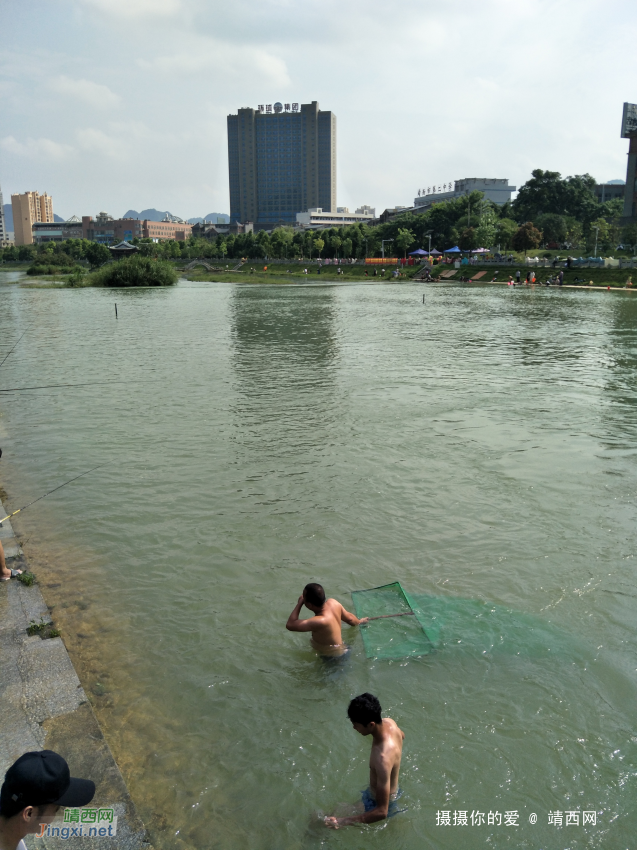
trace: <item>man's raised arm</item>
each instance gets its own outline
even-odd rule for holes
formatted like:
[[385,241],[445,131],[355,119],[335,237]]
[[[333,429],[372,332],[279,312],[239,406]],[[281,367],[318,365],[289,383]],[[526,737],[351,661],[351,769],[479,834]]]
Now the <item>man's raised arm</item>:
[[300,596],[294,609],[290,615],[286,624],[286,629],[292,631],[305,632],[310,631],[317,626],[317,618],[315,617],[302,620],[298,618],[304,604],[304,600],[303,596]]

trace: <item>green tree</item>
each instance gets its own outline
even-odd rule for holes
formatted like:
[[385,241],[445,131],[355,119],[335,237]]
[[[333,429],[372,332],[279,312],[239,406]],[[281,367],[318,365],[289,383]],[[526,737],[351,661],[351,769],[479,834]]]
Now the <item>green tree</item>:
[[320,258],[321,252],[325,246],[325,241],[321,238],[319,237],[314,240],[314,246],[316,249],[319,256]]
[[518,226],[511,218],[504,217],[499,220],[497,224],[496,239],[502,250],[510,250],[512,246],[512,240],[515,233],[517,232]]
[[10,245],[5,248],[2,253],[3,260],[8,261],[14,261],[18,260],[18,252],[15,245]]
[[630,246],[634,252],[637,247],[637,224],[631,224],[625,227],[624,226],[621,236],[622,240],[624,244]]
[[563,179],[560,173],[536,169],[532,172],[532,176],[520,189],[512,207],[518,219],[534,220],[541,215],[550,213],[560,215],[574,216],[581,221],[589,221],[596,216],[599,205],[594,194],[595,180],[591,175],[574,175]]
[[469,228],[465,228],[461,233],[458,240],[458,246],[465,251],[469,251],[478,247],[478,241],[476,237],[476,232],[475,228],[471,227]]
[[581,245],[583,238],[583,225],[573,218],[569,218],[567,221],[566,243],[575,249]]
[[353,242],[351,238],[345,238],[342,243],[343,257],[349,258],[352,257],[353,246]]
[[257,242],[261,249],[261,257],[267,258],[270,254],[270,237],[266,231],[262,230],[257,234]]
[[533,222],[535,226],[543,232],[544,243],[551,242],[561,243],[566,241],[568,227],[566,217],[555,213],[547,213],[537,217]]
[[611,227],[609,223],[602,217],[591,222],[588,229],[588,233],[586,242],[587,250],[597,255],[604,251],[608,250],[610,241]]
[[531,248],[536,248],[541,244],[542,238],[542,232],[533,226],[532,222],[526,222],[517,230],[512,239],[512,245],[516,251],[524,251],[526,257],[527,250]]
[[396,246],[403,251],[405,259],[406,257],[406,250],[415,242],[415,236],[413,232],[407,228],[399,229],[394,239]]
[[497,231],[497,217],[491,205],[484,205],[484,206],[479,218],[476,230],[476,237],[480,247],[491,247],[494,245]]
[[338,258],[338,253],[342,243],[340,236],[333,236],[331,239],[331,246],[334,252],[335,257]]
[[23,245],[17,247],[18,256],[18,260],[23,261],[29,261],[33,259],[35,252],[35,246],[27,245]]
[[92,269],[97,268],[110,260],[111,255],[109,250],[105,245],[95,242],[91,242],[86,250],[86,257]]

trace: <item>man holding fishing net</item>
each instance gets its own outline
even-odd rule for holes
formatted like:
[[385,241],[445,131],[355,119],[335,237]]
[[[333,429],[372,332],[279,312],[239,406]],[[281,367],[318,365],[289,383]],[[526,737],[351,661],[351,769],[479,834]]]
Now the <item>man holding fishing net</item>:
[[[306,585],[294,609],[290,615],[286,624],[286,628],[291,631],[306,632],[312,632],[311,645],[323,656],[339,656],[347,652],[347,647],[343,642],[341,630],[341,621],[353,627],[366,623],[368,618],[359,619],[355,615],[348,612],[337,600],[326,597],[323,587],[315,582]],[[304,605],[316,616],[303,620],[299,619],[300,612]]]

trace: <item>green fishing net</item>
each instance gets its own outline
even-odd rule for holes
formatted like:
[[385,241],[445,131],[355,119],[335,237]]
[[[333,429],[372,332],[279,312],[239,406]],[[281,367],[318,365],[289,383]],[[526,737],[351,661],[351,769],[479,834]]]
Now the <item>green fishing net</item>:
[[[434,648],[400,583],[394,583],[371,589],[352,592],[354,608],[358,618],[371,617],[384,617],[372,621],[362,627],[361,631],[366,654],[370,658],[390,659],[430,654]],[[400,614],[405,616],[386,616]]]
[[[444,654],[480,656],[502,654],[535,659],[546,659],[559,656],[576,658],[581,648],[573,638],[547,620],[492,603],[452,596],[436,596],[406,593],[399,582],[371,589],[352,592],[354,609],[358,617],[384,617],[360,627],[366,655],[370,658],[389,659],[427,655],[435,650]],[[386,617],[400,613],[407,616]]]

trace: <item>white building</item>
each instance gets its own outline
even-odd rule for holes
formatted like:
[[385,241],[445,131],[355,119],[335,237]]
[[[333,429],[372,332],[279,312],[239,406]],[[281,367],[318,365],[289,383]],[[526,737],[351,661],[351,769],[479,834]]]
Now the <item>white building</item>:
[[443,191],[443,187],[429,187],[414,199],[414,212],[423,212],[433,204],[461,197],[475,191],[481,191],[486,199],[498,205],[503,205],[506,201],[510,201],[512,193],[516,191],[516,187],[508,185],[508,179],[486,178],[465,178],[454,181],[454,189],[446,189],[446,183]]
[[313,229],[335,227],[348,225],[361,222],[371,222],[373,219],[373,215],[367,214],[351,213],[345,208],[339,208],[339,212],[324,212],[322,208],[314,208],[307,211],[296,214],[296,227]]
[[355,210],[356,214],[370,215],[374,218],[376,213],[375,209],[367,205],[363,205]]

